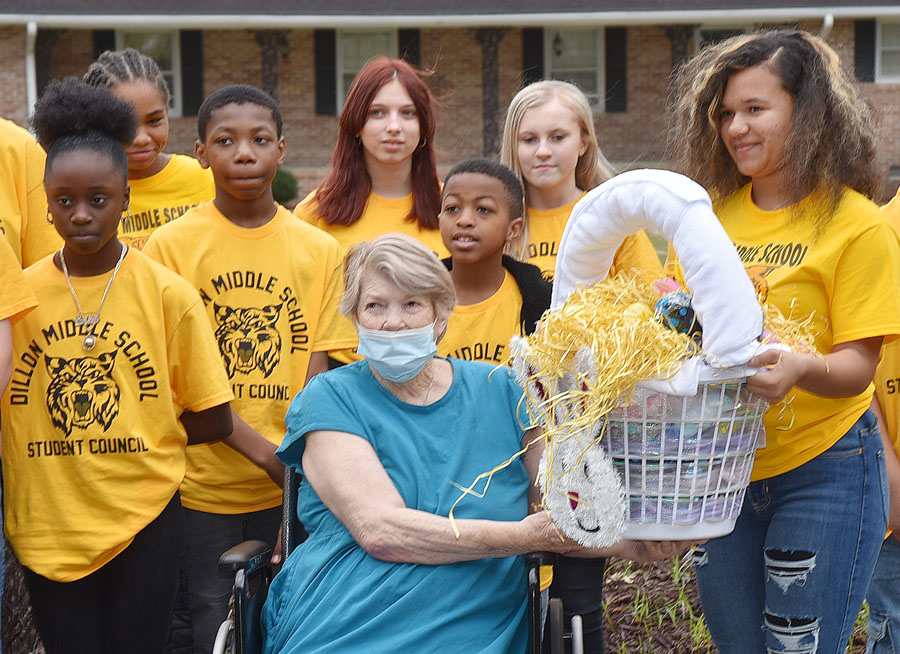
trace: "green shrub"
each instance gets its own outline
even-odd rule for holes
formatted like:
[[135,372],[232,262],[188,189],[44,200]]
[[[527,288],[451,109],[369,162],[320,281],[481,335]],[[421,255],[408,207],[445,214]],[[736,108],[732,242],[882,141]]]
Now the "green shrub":
[[272,188],[274,199],[281,204],[288,204],[297,198],[298,194],[298,183],[294,175],[281,167],[277,172],[272,183]]

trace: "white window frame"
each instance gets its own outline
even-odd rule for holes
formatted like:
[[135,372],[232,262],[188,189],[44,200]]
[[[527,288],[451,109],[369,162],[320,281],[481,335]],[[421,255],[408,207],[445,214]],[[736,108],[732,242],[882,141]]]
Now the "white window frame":
[[[388,35],[390,42],[390,51],[376,54],[384,54],[392,58],[398,58],[398,30],[389,28],[373,28],[369,29],[361,28],[359,29],[337,29],[336,34],[336,44],[335,61],[337,114],[340,115],[343,108],[346,92],[343,85],[345,72],[352,72],[344,70],[344,50],[345,40],[352,35],[367,33],[379,33]],[[351,71],[356,74],[358,71]]]
[[[887,75],[882,72],[882,56],[883,48],[882,37],[882,32],[884,24],[899,25],[900,21],[879,19],[877,21],[875,51],[875,83],[900,83],[900,73],[893,75]],[[890,47],[891,50],[900,50],[900,45]]]
[[553,43],[556,34],[560,32],[593,31],[596,35],[596,48],[595,57],[597,90],[596,94],[588,93],[582,89],[590,100],[596,95],[596,103],[590,103],[594,114],[605,113],[606,88],[605,83],[605,35],[603,27],[585,28],[575,28],[565,27],[561,28],[544,28],[544,47],[543,57],[544,63],[544,79],[554,79],[552,67]]
[[171,103],[168,113],[170,118],[178,118],[183,116],[183,104],[180,41],[180,31],[176,29],[119,29],[115,30],[116,48],[122,50],[125,46],[125,34],[164,34],[171,35],[172,50],[171,55],[173,70],[172,69]]
[[754,29],[751,25],[743,24],[703,24],[696,28],[694,34],[694,53],[698,53],[702,45],[702,40],[701,33],[704,31],[731,31],[740,32],[745,34],[750,32]]

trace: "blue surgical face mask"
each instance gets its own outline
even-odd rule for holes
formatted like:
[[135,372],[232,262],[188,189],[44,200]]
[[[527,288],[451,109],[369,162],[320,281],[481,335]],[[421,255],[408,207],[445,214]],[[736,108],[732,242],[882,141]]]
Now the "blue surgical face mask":
[[416,376],[437,352],[434,330],[435,322],[420,328],[395,331],[369,329],[357,324],[359,339],[358,353],[364,356],[381,377],[392,382],[405,382]]

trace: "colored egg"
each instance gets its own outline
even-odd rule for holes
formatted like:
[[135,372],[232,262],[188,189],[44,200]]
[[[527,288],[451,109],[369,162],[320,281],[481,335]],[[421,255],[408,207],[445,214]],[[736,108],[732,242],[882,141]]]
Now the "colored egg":
[[658,301],[655,306],[656,314],[668,328],[692,336],[699,336],[702,332],[702,328],[696,317],[691,304],[691,297],[688,293],[680,292],[669,292]]

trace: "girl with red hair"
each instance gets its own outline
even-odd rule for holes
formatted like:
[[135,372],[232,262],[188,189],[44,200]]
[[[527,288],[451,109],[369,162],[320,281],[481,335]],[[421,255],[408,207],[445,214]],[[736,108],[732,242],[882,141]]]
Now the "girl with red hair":
[[370,60],[356,76],[349,90],[339,121],[339,134],[330,172],[319,188],[308,196],[295,210],[295,214],[335,236],[345,252],[352,244],[369,240],[388,232],[401,232],[413,237],[443,257],[449,256],[440,239],[437,216],[440,210],[440,188],[435,166],[434,134],[435,130],[434,99],[419,70],[402,60],[379,56]]

